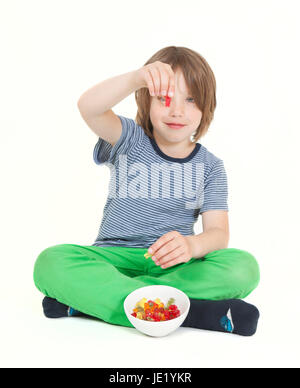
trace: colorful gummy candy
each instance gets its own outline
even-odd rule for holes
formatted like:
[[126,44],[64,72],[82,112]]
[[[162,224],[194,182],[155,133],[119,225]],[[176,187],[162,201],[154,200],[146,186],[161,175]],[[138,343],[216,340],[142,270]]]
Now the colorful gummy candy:
[[165,103],[166,101],[165,105],[167,108],[168,106],[169,108],[171,99],[167,94],[166,99]]
[[131,315],[139,319],[144,320],[157,322],[170,320],[176,318],[180,315],[180,311],[176,305],[174,304],[175,300],[174,298],[170,298],[165,308],[164,303],[157,297],[154,301],[143,298],[138,302],[137,302],[132,314]]

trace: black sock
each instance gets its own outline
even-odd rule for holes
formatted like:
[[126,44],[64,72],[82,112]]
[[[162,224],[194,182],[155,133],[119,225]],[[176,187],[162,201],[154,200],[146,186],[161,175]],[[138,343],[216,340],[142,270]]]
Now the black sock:
[[256,331],[259,314],[258,308],[240,299],[216,300],[208,300],[190,299],[190,310],[185,320],[181,326],[186,327],[198,328],[200,329],[227,332],[247,336],[253,335]]
[[55,299],[46,296],[43,300],[42,303],[44,313],[46,317],[51,318],[56,318],[72,316],[83,316],[87,314],[85,314],[80,312],[66,305],[59,302]]

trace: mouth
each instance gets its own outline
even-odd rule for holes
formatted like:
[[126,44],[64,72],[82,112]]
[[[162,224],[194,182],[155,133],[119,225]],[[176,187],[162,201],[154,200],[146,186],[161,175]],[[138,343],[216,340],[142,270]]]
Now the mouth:
[[179,129],[185,126],[184,124],[174,123],[166,123],[166,125],[167,125],[171,128],[175,129]]

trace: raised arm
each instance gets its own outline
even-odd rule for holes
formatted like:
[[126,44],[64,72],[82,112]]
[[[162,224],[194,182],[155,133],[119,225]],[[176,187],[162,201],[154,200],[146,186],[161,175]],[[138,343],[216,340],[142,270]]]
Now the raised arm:
[[87,124],[96,135],[113,145],[117,142],[121,135],[122,127],[119,117],[110,109],[129,95],[143,86],[140,81],[136,70],[110,78],[99,83],[89,89],[82,94],[79,99],[77,105],[82,117]]

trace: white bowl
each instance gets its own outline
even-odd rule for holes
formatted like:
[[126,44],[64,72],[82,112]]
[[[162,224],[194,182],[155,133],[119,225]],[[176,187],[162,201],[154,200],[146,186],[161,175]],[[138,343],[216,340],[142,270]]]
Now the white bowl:
[[[173,287],[162,285],[152,285],[136,289],[128,295],[124,301],[124,310],[129,320],[136,329],[145,334],[150,336],[157,337],[165,336],[176,330],[184,321],[190,309],[190,302],[189,298],[185,293],[178,289]],[[180,311],[180,316],[170,320],[157,322],[153,321],[148,321],[139,319],[131,315],[132,314],[137,302],[144,298],[154,301],[157,297],[163,302],[165,306],[170,298],[174,298],[175,299],[174,303]]]

